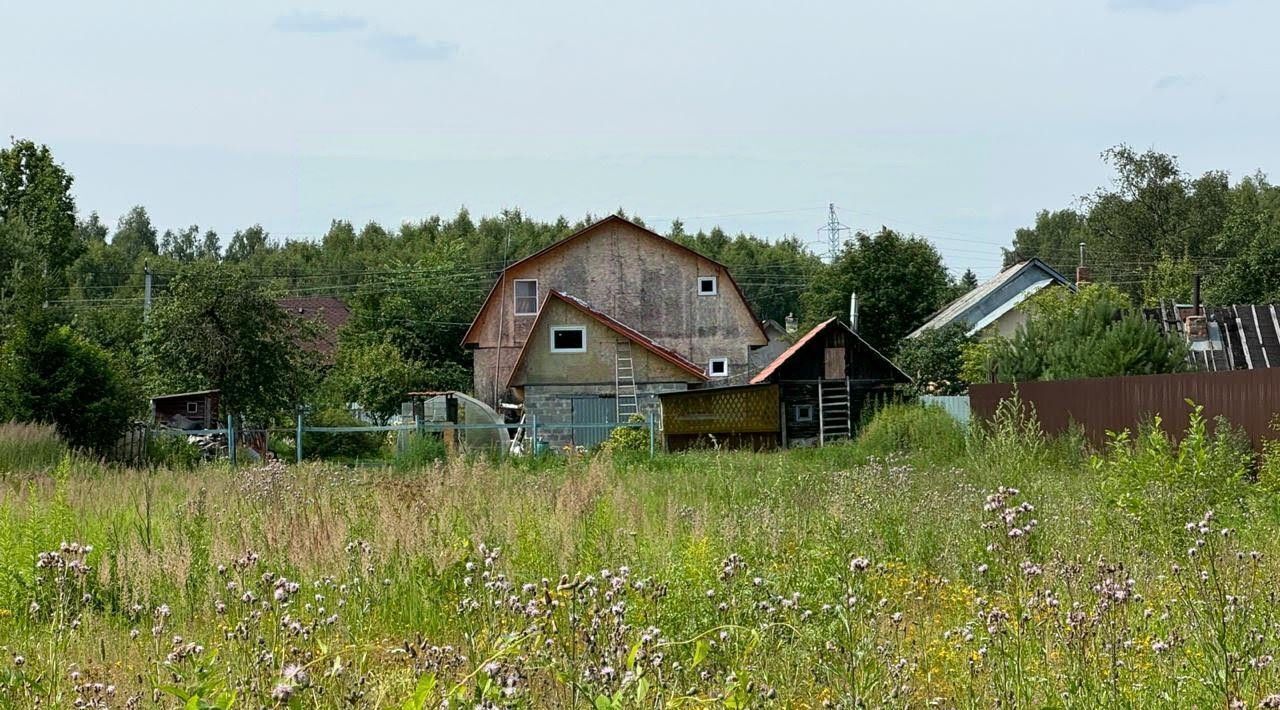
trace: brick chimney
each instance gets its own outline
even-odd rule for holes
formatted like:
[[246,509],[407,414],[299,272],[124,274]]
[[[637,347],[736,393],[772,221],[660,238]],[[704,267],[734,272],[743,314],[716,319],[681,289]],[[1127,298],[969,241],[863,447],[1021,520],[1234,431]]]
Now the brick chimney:
[[1091,281],[1088,268],[1085,264],[1085,242],[1079,242],[1079,260],[1076,272],[1076,284],[1077,288]]

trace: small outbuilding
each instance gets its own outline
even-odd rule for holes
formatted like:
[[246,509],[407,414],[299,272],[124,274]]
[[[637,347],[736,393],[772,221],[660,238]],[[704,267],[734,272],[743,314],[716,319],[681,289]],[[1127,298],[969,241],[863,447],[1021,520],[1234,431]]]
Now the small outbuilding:
[[161,426],[183,430],[218,429],[219,413],[220,389],[206,390],[162,395],[151,398],[150,402],[153,422]]
[[851,438],[866,406],[878,397],[891,397],[895,385],[909,383],[911,379],[846,325],[833,317],[811,329],[752,378],[749,384],[735,387],[705,388],[661,394],[664,440],[667,450],[680,450],[703,444],[755,449],[806,444],[823,445],[834,440]]

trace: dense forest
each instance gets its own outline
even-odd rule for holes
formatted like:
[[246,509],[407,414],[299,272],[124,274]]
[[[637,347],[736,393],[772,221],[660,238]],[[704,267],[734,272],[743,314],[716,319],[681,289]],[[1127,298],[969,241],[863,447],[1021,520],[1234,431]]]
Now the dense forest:
[[[463,208],[451,217],[434,215],[396,225],[354,224],[338,217],[317,240],[279,240],[257,223],[223,236],[195,225],[156,225],[141,204],[110,225],[74,200],[73,176],[46,145],[15,139],[0,156],[0,418],[80,422],[93,405],[110,414],[106,434],[78,434],[87,444],[106,440],[122,420],[143,412],[147,394],[218,386],[237,409],[266,420],[287,413],[297,403],[378,402],[388,411],[407,387],[468,388],[469,355],[459,345],[462,334],[503,266],[593,223],[598,214],[540,222],[515,209],[477,218]],[[1007,263],[1037,255],[1069,274],[1084,241],[1095,278],[1113,283],[1136,302],[1188,297],[1192,272],[1204,272],[1206,299],[1224,303],[1275,300],[1280,289],[1280,192],[1259,174],[1233,184],[1222,171],[1192,178],[1181,171],[1174,157],[1120,146],[1102,155],[1115,168],[1115,181],[1071,207],[1037,214],[1034,226],[1018,230],[1005,254]],[[847,313],[849,292],[859,293],[861,333],[875,346],[892,355],[902,337],[951,299],[977,285],[972,272],[953,278],[932,242],[888,229],[851,235],[839,253],[823,259],[793,235],[729,234],[719,228],[689,233],[677,219],[665,235],[728,265],[760,317],[781,321],[792,313],[804,324]],[[332,367],[322,369],[292,345],[301,327],[274,307],[275,298],[328,294],[347,301],[353,312]],[[151,311],[144,314],[146,273],[152,282]]]

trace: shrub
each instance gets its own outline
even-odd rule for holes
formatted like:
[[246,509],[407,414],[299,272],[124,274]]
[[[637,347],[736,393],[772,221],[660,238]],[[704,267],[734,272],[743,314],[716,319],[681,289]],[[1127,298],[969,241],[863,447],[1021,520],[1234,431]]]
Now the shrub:
[[0,425],[0,471],[32,471],[49,469],[57,465],[67,453],[66,446],[54,427],[49,425],[10,422]]
[[14,420],[53,424],[62,438],[74,447],[84,447],[100,453],[111,449],[125,429],[134,403],[126,379],[110,355],[103,349],[89,342],[66,326],[54,326],[36,316],[21,323],[0,351],[0,418]]
[[[1258,475],[1258,482],[1260,486],[1271,492],[1280,492],[1280,438],[1268,438],[1262,442],[1262,453]],[[1272,419],[1270,426],[1271,431],[1280,434],[1280,416]]]
[[966,446],[966,436],[963,427],[940,407],[908,404],[893,404],[882,408],[861,431],[857,441],[861,449],[868,454],[882,456],[899,453],[917,453],[936,460],[953,459],[963,454]]
[[1251,474],[1252,454],[1247,437],[1222,418],[1216,419],[1211,432],[1201,406],[1193,406],[1188,426],[1181,439],[1176,441],[1164,429],[1162,419],[1157,416],[1134,435],[1127,430],[1112,434],[1105,451],[1091,459],[1094,470],[1104,477],[1104,490],[1117,505],[1133,512],[1147,512],[1155,501],[1172,505],[1166,512],[1172,518],[1189,515],[1198,509],[1236,497]]
[[903,341],[895,358],[896,364],[914,380],[913,387],[919,394],[952,395],[963,393],[968,387],[961,370],[964,362],[963,351],[973,341],[967,334],[968,324],[954,324],[941,328],[928,330],[917,337]]
[[147,461],[154,465],[179,469],[189,469],[194,467],[202,461],[203,453],[200,447],[188,441],[186,437],[182,435],[161,434],[151,436],[147,442]]
[[[648,429],[634,426],[618,427],[612,430],[609,437],[601,446],[601,450],[611,454],[647,452],[649,448],[649,434]],[[639,414],[635,414],[630,417],[629,424],[644,424],[646,421],[645,417]]]
[[1010,382],[1167,373],[1185,370],[1186,345],[1180,339],[1163,334],[1156,325],[1130,309],[1126,298],[1112,287],[1094,285],[1082,288],[1078,294],[1062,294],[1060,289],[1052,289],[1033,298],[1027,307],[1030,317],[1010,339],[996,338],[990,344],[990,366],[1000,381]]
[[991,420],[981,423],[973,428],[975,451],[988,467],[1007,467],[1013,468],[1042,464],[1049,449],[1049,441],[1042,430],[1033,404],[1022,401],[1015,388],[1013,394],[999,403]]

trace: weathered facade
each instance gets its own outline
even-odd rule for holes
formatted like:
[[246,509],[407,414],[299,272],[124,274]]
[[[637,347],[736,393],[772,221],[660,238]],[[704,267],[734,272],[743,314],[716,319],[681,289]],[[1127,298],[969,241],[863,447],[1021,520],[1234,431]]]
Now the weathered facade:
[[[474,385],[476,397],[494,406],[503,399],[525,398],[527,411],[533,411],[527,379],[522,394],[510,389],[512,378],[544,304],[553,291],[569,294],[598,314],[643,332],[643,338],[691,363],[713,378],[747,374],[752,349],[768,344],[767,336],[725,266],[628,220],[614,216],[602,220],[508,267],[496,282],[462,342],[474,351]],[[580,376],[571,370],[558,383],[546,382],[541,386],[616,390],[617,377],[606,375],[605,361],[590,357],[582,359],[592,366]],[[536,359],[543,355],[531,352],[534,374],[546,372]]]
[[768,340],[768,344],[752,351],[749,357],[752,375],[761,370],[789,348],[794,340],[793,334],[788,332],[782,325],[772,320],[765,320],[762,325]]
[[781,438],[784,445],[810,441],[820,445],[833,440],[852,436],[867,403],[875,397],[890,395],[895,384],[909,383],[910,378],[847,326],[833,318],[813,328],[751,380],[752,384],[776,383],[781,389]]
[[661,395],[665,447],[672,450],[708,445],[758,449],[779,445],[823,444],[853,436],[865,405],[875,397],[890,397],[896,384],[911,382],[909,377],[844,324],[833,318],[808,331],[752,378],[750,384],[721,388],[691,389],[687,392]]
[[[589,424],[622,421],[628,413],[645,414],[657,409],[657,393],[681,390],[709,379],[701,367],[626,325],[598,311],[579,299],[552,290],[544,301],[506,384],[514,399],[523,403],[526,411],[535,414],[544,425],[540,436],[553,446],[596,444],[608,431],[556,428],[555,424]],[[620,357],[629,363],[629,387],[619,399],[618,365]],[[619,412],[621,402],[634,405]]]
[[162,426],[184,430],[207,429],[217,428],[219,424],[220,391],[216,389],[156,396],[150,399],[153,422]]

